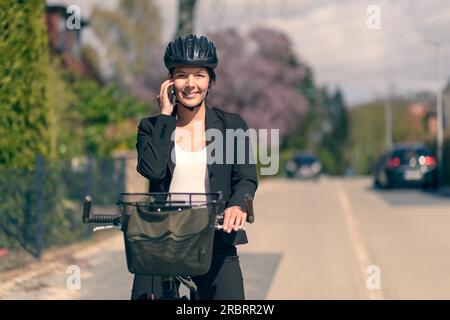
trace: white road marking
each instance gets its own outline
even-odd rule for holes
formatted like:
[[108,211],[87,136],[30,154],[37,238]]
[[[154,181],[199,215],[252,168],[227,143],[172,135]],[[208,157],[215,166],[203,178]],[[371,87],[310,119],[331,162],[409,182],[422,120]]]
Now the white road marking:
[[[337,195],[344,213],[344,218],[351,242],[355,251],[362,274],[364,282],[364,286],[367,290],[368,297],[372,300],[380,300],[385,299],[382,290],[382,284],[380,289],[373,289],[371,290],[367,288],[366,283],[368,277],[367,270],[368,267],[376,264],[370,255],[360,224],[354,213],[347,195],[341,182],[336,181],[336,185]],[[383,277],[381,275],[381,285],[383,281]]]

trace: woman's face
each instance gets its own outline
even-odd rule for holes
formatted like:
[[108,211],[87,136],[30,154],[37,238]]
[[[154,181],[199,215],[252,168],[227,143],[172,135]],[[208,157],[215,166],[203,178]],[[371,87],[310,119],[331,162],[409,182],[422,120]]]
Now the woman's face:
[[184,67],[174,67],[173,77],[174,85],[176,96],[179,102],[186,106],[192,107],[197,105],[202,102],[206,95],[208,90],[209,84],[209,75],[205,67],[197,67],[188,66]]

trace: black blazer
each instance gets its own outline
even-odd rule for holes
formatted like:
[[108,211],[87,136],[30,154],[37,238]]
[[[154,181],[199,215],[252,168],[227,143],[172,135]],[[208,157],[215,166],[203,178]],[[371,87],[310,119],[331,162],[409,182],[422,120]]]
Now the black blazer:
[[[222,211],[226,208],[238,205],[245,209],[245,194],[254,197],[258,184],[255,164],[248,160],[253,158],[251,142],[247,135],[245,141],[246,151],[245,164],[237,164],[236,157],[236,142],[235,145],[234,160],[233,164],[226,164],[225,159],[227,152],[225,140],[226,134],[225,129],[240,129],[247,130],[248,126],[239,114],[226,112],[219,109],[206,106],[205,115],[205,129],[216,129],[221,130],[225,149],[223,163],[212,163],[208,161],[208,170],[211,192],[221,192],[225,203]],[[139,125],[136,145],[138,154],[137,172],[150,180],[150,192],[169,192],[170,185],[175,165],[171,158],[171,152],[174,147],[174,142],[170,138],[176,127],[176,117],[161,114],[142,119]],[[217,231],[226,245],[234,245],[248,243],[247,236],[244,229],[236,232],[226,233],[222,231]],[[211,141],[207,141],[207,148],[209,148]]]

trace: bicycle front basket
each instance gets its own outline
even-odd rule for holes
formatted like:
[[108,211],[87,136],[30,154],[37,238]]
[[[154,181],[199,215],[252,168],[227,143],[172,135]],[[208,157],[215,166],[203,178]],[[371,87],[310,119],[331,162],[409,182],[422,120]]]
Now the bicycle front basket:
[[128,268],[131,273],[144,275],[187,276],[194,276],[204,274],[209,270],[211,263],[214,234],[215,216],[214,211],[208,206],[190,206],[184,207],[164,206],[156,208],[152,205],[146,205],[144,201],[133,205],[127,205],[123,221],[122,229],[124,236]]

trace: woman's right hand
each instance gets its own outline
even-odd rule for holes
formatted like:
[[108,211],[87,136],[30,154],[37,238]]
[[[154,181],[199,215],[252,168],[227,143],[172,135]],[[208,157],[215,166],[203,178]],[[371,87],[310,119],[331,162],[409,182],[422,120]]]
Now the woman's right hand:
[[157,99],[160,109],[161,114],[169,115],[169,116],[173,113],[174,106],[170,100],[168,94],[168,90],[172,85],[173,87],[173,80],[169,79],[168,79],[161,84],[160,93],[157,97]]

